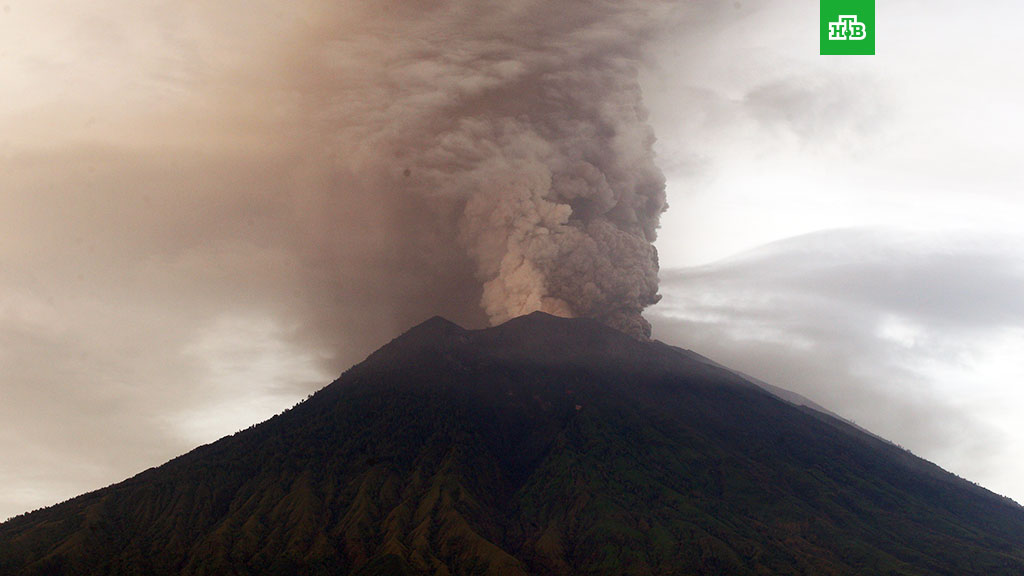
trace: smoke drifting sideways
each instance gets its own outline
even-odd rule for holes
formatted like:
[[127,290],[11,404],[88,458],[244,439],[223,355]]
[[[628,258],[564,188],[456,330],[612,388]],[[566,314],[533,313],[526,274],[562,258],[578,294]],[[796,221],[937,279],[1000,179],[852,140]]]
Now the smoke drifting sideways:
[[[652,242],[665,204],[663,178],[655,165],[637,77],[646,43],[671,24],[682,8],[659,1],[577,1],[247,0],[142,3],[131,0],[98,0],[87,7],[52,10],[46,2],[25,3],[2,17],[14,35],[0,35],[0,64],[6,88],[0,109],[0,357],[6,381],[0,416],[18,433],[1,443],[8,479],[33,477],[54,461],[103,460],[103,474],[58,491],[25,490],[46,495],[33,507],[103,484],[233,429],[222,411],[208,428],[208,406],[229,406],[246,423],[257,417],[243,409],[300,397],[408,328],[436,314],[473,328],[536,310],[593,317],[642,337],[649,330],[640,312],[658,299],[657,257]],[[131,417],[123,427],[94,416],[113,412]],[[27,509],[14,488],[7,510]],[[126,428],[136,431],[130,446],[116,432]],[[94,449],[114,443],[125,449],[107,454]],[[26,406],[46,406],[49,420]]]
[[[468,256],[481,289],[480,304],[492,324],[538,310],[562,316],[594,318],[641,338],[650,336],[650,326],[640,313],[658,300],[658,260],[654,242],[660,215],[666,208],[664,177],[654,162],[652,130],[647,123],[638,78],[644,40],[655,30],[668,8],[653,2],[516,2],[496,4],[456,1],[424,7],[413,2],[393,2],[342,14],[344,37],[322,29],[317,33],[333,36],[317,65],[328,65],[329,85],[317,91],[333,94],[322,107],[322,119],[354,172],[378,174],[381,193],[422,203],[437,226],[451,227],[455,244]],[[309,82],[323,84],[322,68]]]
[[[127,0],[101,0],[85,28],[68,15],[63,45],[41,42],[25,47],[21,93],[33,95],[16,114],[0,110],[0,126],[8,138],[0,143],[0,227],[6,231],[0,257],[25,284],[12,287],[64,307],[83,301],[64,317],[79,317],[84,309],[107,307],[166,322],[166,308],[192,312],[175,316],[183,341],[196,340],[220,316],[273,319],[291,344],[316,353],[330,372],[345,368],[401,331],[436,314],[471,328],[539,310],[566,316],[593,317],[642,338],[650,329],[641,312],[658,300],[658,256],[652,244],[665,203],[664,179],[654,160],[638,77],[649,41],[683,17],[675,2],[511,1],[506,2],[385,0],[377,2],[302,0],[286,4],[246,0],[143,6]],[[33,61],[70,61],[70,65],[39,68]]]

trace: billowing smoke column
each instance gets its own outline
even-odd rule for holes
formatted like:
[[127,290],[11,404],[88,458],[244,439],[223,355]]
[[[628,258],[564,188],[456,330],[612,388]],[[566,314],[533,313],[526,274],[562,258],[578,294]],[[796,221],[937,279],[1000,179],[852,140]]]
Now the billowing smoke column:
[[362,136],[365,149],[389,150],[394,186],[428,200],[458,228],[457,241],[471,258],[482,286],[482,306],[493,324],[538,310],[564,316],[594,318],[639,337],[650,336],[650,326],[640,313],[658,300],[657,254],[653,244],[660,215],[665,209],[664,178],[652,159],[653,134],[647,123],[637,76],[641,46],[661,16],[658,3],[549,1],[540,2],[482,3],[475,1],[449,2],[426,10],[401,3],[381,8],[382,29],[367,31],[367,44],[351,39],[347,51],[376,51],[384,78],[369,82],[384,87],[363,95],[362,109],[344,102],[353,126],[370,127]]
[[468,170],[450,175],[470,188],[461,224],[461,238],[478,266],[478,276],[484,282],[482,304],[494,323],[537,310],[560,315],[593,317],[637,335],[650,335],[640,311],[657,301],[657,254],[652,244],[659,217],[665,207],[664,180],[651,159],[652,136],[644,121],[633,64],[611,59],[568,63],[568,70],[549,71],[505,84],[509,99],[521,100],[512,113],[460,120],[455,131],[442,137],[445,150],[453,139],[470,145],[458,151],[467,157],[483,152]]

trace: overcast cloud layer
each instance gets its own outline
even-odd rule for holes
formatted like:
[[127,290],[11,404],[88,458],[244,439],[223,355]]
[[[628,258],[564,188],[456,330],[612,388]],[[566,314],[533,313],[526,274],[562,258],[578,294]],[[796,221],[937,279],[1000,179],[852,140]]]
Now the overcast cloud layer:
[[1024,451],[1024,441],[1018,433],[1019,407],[1024,400],[1024,368],[1018,362],[1024,355],[1024,252],[1007,238],[903,233],[869,229],[823,232],[786,240],[710,265],[664,273],[666,297],[653,319],[657,338],[697,350],[728,366],[803,395],[870,430],[968,478],[984,478],[989,488],[1013,494],[1024,469],[1017,456]]
[[[1020,406],[1024,343],[1021,336],[1024,186],[1020,155],[1024,147],[1024,71],[1007,36],[991,32],[1023,16],[1020,3],[998,0],[977,9],[959,2],[902,0],[878,4],[878,56],[862,57],[817,57],[816,10],[798,2],[733,4],[734,11],[694,30],[684,43],[680,35],[667,37],[644,81],[673,209],[664,218],[660,247],[664,301],[654,312],[655,337],[688,346],[764,380],[797,391],[965,477],[1022,502],[1024,437]],[[938,36],[957,37],[959,42],[935,41]],[[739,251],[744,256],[719,261]]]

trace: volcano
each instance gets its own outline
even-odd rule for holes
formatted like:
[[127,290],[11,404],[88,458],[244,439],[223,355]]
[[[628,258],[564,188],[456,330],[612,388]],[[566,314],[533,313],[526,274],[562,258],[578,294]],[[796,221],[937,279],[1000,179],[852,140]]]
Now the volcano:
[[654,341],[641,341],[593,321],[534,314],[483,330],[467,330],[440,318],[430,319],[387,344],[306,401],[269,420],[117,484],[0,524],[0,575],[452,575],[785,574],[1024,575],[1024,509],[825,412],[788,401],[746,378],[694,353]]

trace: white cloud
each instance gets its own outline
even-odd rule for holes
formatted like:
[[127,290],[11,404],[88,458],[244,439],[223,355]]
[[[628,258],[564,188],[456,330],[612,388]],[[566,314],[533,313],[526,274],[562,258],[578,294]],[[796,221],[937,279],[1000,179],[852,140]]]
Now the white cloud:
[[[642,81],[669,187],[670,211],[664,216],[659,248],[665,267],[688,266],[711,261],[782,238],[824,229],[857,226],[884,226],[923,230],[966,230],[1013,233],[1024,218],[1019,150],[1024,149],[1024,69],[1018,64],[1013,35],[990,33],[1024,17],[1019,2],[994,2],[979,10],[958,2],[908,0],[879,5],[879,55],[866,57],[824,57],[817,55],[817,5],[783,2],[719,11],[697,35],[696,43],[682,31],[654,52],[657,64]],[[936,33],[957,37],[957,42],[934,41]]]
[[1012,455],[1024,449],[1024,426],[1020,423],[1018,406],[1024,397],[1019,359],[1024,356],[1024,274],[1024,244],[1019,236],[970,237],[860,229],[823,232],[789,239],[715,264],[664,272],[665,305],[651,311],[656,338],[690,348],[758,378],[799,393],[881,435],[961,475],[1019,500],[1024,500],[1019,481],[1024,469]]
[[181,355],[195,361],[200,368],[198,376],[204,390],[192,405],[178,404],[165,418],[177,435],[194,444],[202,444],[245,428],[279,413],[281,409],[305,398],[306,394],[323,386],[335,376],[323,370],[323,360],[310,351],[297,346],[292,335],[271,317],[223,315],[199,331],[183,349]]

